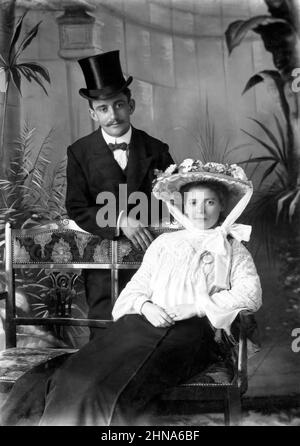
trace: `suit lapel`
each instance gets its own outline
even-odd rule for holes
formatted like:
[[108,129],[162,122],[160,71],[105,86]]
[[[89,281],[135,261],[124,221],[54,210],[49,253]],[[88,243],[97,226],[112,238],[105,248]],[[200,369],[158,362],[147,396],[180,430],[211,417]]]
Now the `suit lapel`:
[[126,182],[125,175],[123,171],[115,159],[112,152],[107,145],[104,139],[100,127],[97,131],[92,134],[91,145],[92,150],[91,152],[95,169],[102,175],[100,176],[108,177],[111,179],[115,179],[115,182]]
[[128,194],[133,192],[139,190],[139,187],[149,168],[149,166],[152,160],[152,156],[148,155],[144,141],[140,134],[137,130],[133,128],[133,130],[130,145],[129,155],[127,167],[126,172],[127,176]]

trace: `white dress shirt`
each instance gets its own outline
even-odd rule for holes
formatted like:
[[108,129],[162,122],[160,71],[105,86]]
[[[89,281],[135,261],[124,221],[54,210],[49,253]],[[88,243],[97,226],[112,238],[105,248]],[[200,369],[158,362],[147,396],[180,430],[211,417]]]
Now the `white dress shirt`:
[[[129,130],[123,135],[117,138],[107,134],[101,127],[102,134],[104,139],[107,144],[111,143],[114,144],[126,143],[127,145],[130,143],[132,132],[132,127],[130,126]],[[126,151],[119,149],[113,151],[113,154],[115,159],[123,171],[126,168],[128,160],[129,152],[128,148]]]

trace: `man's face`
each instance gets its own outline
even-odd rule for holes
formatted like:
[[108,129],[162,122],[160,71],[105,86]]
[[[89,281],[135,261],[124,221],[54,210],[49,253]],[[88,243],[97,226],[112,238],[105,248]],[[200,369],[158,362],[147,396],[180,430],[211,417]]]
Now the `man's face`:
[[103,99],[93,100],[93,109],[89,109],[92,119],[99,123],[101,127],[108,135],[115,137],[120,137],[128,131],[130,126],[130,115],[134,112],[135,106],[135,101],[131,98],[129,102],[124,92],[119,94],[110,99],[101,100]]

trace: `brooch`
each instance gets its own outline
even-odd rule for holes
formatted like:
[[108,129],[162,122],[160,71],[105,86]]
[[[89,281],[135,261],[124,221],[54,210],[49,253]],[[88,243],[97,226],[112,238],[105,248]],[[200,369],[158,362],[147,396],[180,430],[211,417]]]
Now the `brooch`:
[[212,263],[214,259],[212,255],[213,254],[211,254],[207,252],[206,252],[204,253],[203,254],[202,259],[203,263],[208,264]]

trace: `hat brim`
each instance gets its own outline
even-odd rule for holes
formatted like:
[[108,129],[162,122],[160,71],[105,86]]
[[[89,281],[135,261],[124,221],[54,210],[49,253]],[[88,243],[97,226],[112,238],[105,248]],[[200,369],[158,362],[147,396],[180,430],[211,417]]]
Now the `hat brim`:
[[211,182],[223,184],[229,190],[229,198],[226,213],[229,213],[249,190],[253,190],[252,181],[243,181],[226,175],[215,173],[207,172],[192,172],[173,174],[167,177],[159,178],[153,188],[153,194],[156,198],[168,203],[175,198],[174,204],[176,205],[176,192],[179,192],[181,187],[192,182]]
[[130,85],[133,79],[131,75],[126,81],[122,86],[113,86],[115,85],[104,87],[106,88],[101,89],[89,90],[91,89],[82,88],[79,90],[79,94],[84,98],[90,100],[99,100],[103,99],[104,100],[109,99],[115,96],[120,93],[126,88]]

